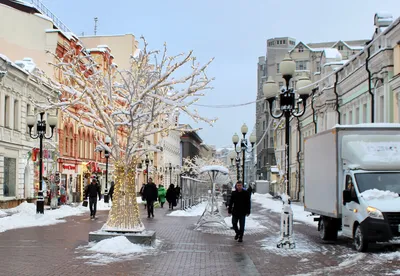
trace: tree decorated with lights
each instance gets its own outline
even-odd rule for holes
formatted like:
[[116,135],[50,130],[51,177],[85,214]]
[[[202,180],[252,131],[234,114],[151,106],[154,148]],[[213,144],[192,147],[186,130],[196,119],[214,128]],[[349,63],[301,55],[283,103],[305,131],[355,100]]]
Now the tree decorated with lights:
[[[162,51],[150,51],[146,42],[143,38],[143,49],[130,56],[130,68],[121,71],[111,62],[105,66],[99,63],[89,54],[84,49],[80,54],[72,50],[62,57],[53,56],[56,61],[52,64],[62,73],[62,82],[52,84],[60,91],[60,97],[58,102],[51,102],[49,107],[61,109],[64,117],[72,118],[82,125],[94,129],[97,134],[96,139],[97,147],[110,152],[110,157],[114,164],[115,183],[113,203],[108,219],[102,230],[109,231],[143,231],[144,227],[140,219],[139,208],[136,199],[136,187],[135,178],[137,166],[142,156],[158,149],[157,145],[149,143],[151,137],[158,134],[167,135],[171,130],[186,131],[185,126],[175,124],[173,113],[178,111],[189,116],[197,122],[200,121],[212,124],[214,120],[204,118],[194,109],[189,109],[210,87],[211,78],[207,77],[206,70],[212,60],[202,65],[197,62],[192,51],[172,56],[168,56],[166,44]],[[103,141],[106,136],[110,137],[112,142],[108,145]]]

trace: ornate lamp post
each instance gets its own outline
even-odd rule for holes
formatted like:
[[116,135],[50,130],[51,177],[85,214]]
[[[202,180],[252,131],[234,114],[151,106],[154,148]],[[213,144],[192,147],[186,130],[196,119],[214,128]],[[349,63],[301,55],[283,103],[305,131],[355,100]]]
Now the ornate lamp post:
[[[45,112],[40,112],[40,120],[36,120],[35,115],[27,115],[27,123],[29,130],[29,134],[32,139],[39,139],[39,187],[36,212],[42,214],[44,213],[44,200],[42,187],[43,177],[43,139],[52,139],[54,132],[54,128],[56,127],[58,119],[57,116],[48,116],[48,123],[51,129],[51,135],[46,137],[46,121],[44,118]],[[34,127],[35,121],[37,122],[36,131],[36,135],[32,135],[32,128]]]
[[237,153],[237,158],[236,163],[240,162],[240,157],[239,155],[241,151],[242,153],[242,180],[244,183],[245,177],[245,161],[246,157],[245,156],[246,152],[250,153],[254,148],[254,145],[256,141],[256,137],[255,134],[250,135],[250,139],[251,148],[248,144],[246,137],[247,131],[248,133],[248,128],[246,124],[242,124],[241,130],[243,137],[240,142],[241,144],[239,149],[238,151],[237,146],[239,142],[239,136],[235,133],[232,138],[232,141],[234,145],[236,153]]
[[229,155],[229,157],[231,161],[231,166],[234,167],[236,163],[237,182],[238,181],[240,180],[240,170],[239,165],[240,167],[240,160],[239,155],[236,150],[235,152],[232,151]]
[[[108,186],[108,160],[110,156],[110,152],[105,149],[104,150],[104,154],[106,161],[106,173],[105,186],[105,190],[104,201],[105,203],[109,203]],[[108,136],[107,135],[105,139],[105,143],[108,147],[109,146],[111,142],[111,138]],[[100,157],[103,150],[100,149],[99,151],[100,153]]]
[[169,180],[169,184],[171,184],[172,180],[172,165],[173,164],[169,163],[169,167],[167,168],[169,168],[170,176]]
[[[286,163],[286,191],[288,196],[290,196],[290,187],[289,181],[290,177],[289,173],[290,151],[290,116],[301,117],[304,113],[306,109],[306,101],[311,91],[311,81],[305,77],[301,77],[298,81],[296,86],[298,95],[295,92],[293,88],[289,88],[290,80],[293,76],[295,72],[296,66],[295,62],[287,54],[280,64],[280,71],[286,83],[286,89],[279,92],[278,86],[270,76],[264,84],[263,89],[264,95],[269,104],[270,113],[273,118],[278,119],[284,116],[285,118],[285,139]],[[274,114],[273,109],[273,103],[276,102],[278,96],[279,96],[280,114]],[[300,103],[304,107],[300,110]]]
[[146,154],[145,157],[144,162],[146,166],[146,184],[148,184],[149,180],[149,168],[150,160],[148,154]]

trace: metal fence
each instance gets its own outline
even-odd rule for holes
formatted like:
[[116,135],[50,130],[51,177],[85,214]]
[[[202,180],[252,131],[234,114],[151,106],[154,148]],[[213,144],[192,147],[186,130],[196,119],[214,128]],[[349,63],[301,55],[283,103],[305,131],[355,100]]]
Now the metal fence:
[[180,198],[181,209],[184,210],[193,206],[201,202],[202,202],[208,198],[208,192],[211,188],[211,184],[208,182],[183,176],[181,179],[181,200]]

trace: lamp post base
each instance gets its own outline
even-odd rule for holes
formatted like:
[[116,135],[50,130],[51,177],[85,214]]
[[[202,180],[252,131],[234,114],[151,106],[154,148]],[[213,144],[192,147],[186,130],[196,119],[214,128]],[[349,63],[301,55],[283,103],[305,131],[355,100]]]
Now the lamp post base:
[[36,213],[40,214],[44,214],[44,200],[43,198],[39,198],[36,203],[37,206]]

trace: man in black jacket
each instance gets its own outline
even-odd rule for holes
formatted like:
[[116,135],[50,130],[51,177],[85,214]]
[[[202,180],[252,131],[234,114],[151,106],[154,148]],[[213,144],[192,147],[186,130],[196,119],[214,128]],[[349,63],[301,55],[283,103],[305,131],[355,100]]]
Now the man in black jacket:
[[[232,214],[232,224],[236,234],[234,239],[239,241],[237,242],[243,242],[243,237],[245,226],[245,218],[250,215],[251,204],[250,203],[250,197],[249,193],[245,190],[243,190],[243,183],[239,180],[236,185],[236,190],[232,192],[229,205],[228,212],[230,214]],[[239,222],[240,229],[238,229],[237,223]]]
[[90,184],[86,187],[85,196],[86,201],[89,196],[89,201],[90,215],[91,219],[95,219],[97,204],[97,197],[98,195],[100,201],[101,199],[101,194],[100,185],[98,185],[95,178],[93,178],[91,184]]
[[158,191],[157,186],[153,182],[152,178],[149,178],[149,182],[147,185],[146,184],[143,192],[146,202],[147,206],[148,218],[150,218],[150,214],[153,218],[154,216],[154,202],[157,201],[158,195]]

